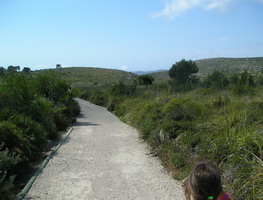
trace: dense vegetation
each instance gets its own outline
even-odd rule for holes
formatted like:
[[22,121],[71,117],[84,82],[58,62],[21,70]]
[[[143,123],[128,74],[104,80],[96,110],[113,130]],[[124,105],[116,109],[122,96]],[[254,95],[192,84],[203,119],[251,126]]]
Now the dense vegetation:
[[0,86],[0,195],[1,199],[15,199],[14,184],[33,168],[34,166],[44,154],[48,150],[47,145],[48,141],[60,138],[59,131],[66,130],[69,124],[75,121],[75,117],[80,111],[78,104],[74,99],[71,92],[70,85],[60,77],[57,73],[46,71],[39,74],[33,78],[30,74],[30,69],[26,68],[19,72],[20,68],[9,66],[7,70],[2,67],[0,77],[1,81]]
[[151,144],[154,154],[158,155],[166,166],[173,172],[175,178],[182,179],[188,175],[190,169],[196,162],[208,159],[218,164],[222,172],[226,190],[230,192],[236,199],[241,198],[253,200],[259,200],[263,198],[263,105],[262,95],[263,85],[263,73],[261,72],[251,74],[247,70],[234,74],[227,74],[220,71],[214,71],[207,76],[182,84],[177,81],[175,76],[170,80],[159,82],[155,82],[151,85],[140,85],[139,81],[128,85],[122,82],[111,86],[97,89],[87,88],[79,93],[80,97],[84,98],[98,104],[106,107],[126,122],[137,128],[140,132],[141,138]]

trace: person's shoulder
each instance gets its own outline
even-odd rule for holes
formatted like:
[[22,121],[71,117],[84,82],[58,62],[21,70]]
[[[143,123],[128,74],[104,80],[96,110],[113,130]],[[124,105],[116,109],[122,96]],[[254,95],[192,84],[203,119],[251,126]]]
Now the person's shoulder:
[[231,195],[225,192],[223,190],[218,197],[217,200],[233,200],[231,196],[229,196]]

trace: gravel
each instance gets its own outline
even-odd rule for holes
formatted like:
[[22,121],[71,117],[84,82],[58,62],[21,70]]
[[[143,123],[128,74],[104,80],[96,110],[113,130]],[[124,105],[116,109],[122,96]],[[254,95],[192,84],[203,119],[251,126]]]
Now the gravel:
[[67,200],[71,199],[84,200],[118,199],[123,200],[152,200],[156,199],[169,200],[184,200],[181,183],[173,179],[167,172],[156,157],[151,157],[148,145],[139,140],[137,131],[120,120],[104,108],[94,105],[86,101],[78,99],[82,111],[73,127],[71,134],[68,139],[60,148],[55,155],[37,178],[25,199],[30,200],[34,199],[39,200]]

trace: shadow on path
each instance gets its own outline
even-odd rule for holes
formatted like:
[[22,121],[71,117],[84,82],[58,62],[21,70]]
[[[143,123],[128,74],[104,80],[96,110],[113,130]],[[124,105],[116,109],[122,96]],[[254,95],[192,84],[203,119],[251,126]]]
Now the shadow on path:
[[84,114],[80,113],[77,117],[78,118],[85,118],[86,116]]
[[98,124],[90,122],[77,122],[72,125],[77,126],[100,126],[100,124]]

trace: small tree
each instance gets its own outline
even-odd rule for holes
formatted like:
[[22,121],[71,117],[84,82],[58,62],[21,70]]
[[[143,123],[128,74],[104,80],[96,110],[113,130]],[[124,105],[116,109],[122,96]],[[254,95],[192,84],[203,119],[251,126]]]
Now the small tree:
[[62,68],[61,64],[56,64],[56,69],[58,69]]
[[10,65],[9,67],[8,65],[7,71],[10,72],[16,72],[20,71],[20,66],[14,66]]
[[143,75],[139,76],[138,80],[139,78],[139,84],[142,85],[152,85],[152,84],[154,80],[154,78],[152,76],[148,75]]
[[26,73],[24,74],[29,75],[31,71],[32,70],[28,67],[24,67],[22,71],[24,72],[22,73]]
[[5,71],[5,68],[4,67],[0,67],[0,76],[4,75]]
[[173,65],[169,71],[169,75],[171,78],[171,79],[175,80],[176,83],[180,84],[184,84],[188,82],[191,75],[198,72],[198,68],[195,63],[191,61],[192,60],[187,61],[184,59],[180,61]]

